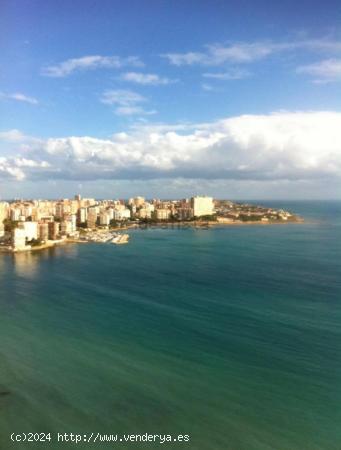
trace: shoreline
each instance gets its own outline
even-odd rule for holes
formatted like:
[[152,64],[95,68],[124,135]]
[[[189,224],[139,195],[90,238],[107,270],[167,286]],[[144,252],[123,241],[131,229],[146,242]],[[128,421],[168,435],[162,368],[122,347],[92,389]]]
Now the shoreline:
[[[211,228],[235,226],[240,226],[259,225],[264,226],[298,224],[308,224],[303,218],[299,217],[292,220],[256,221],[241,221],[221,222],[217,221],[197,222],[187,222],[183,221],[179,222],[161,222],[141,224],[142,223],[136,223],[117,228],[107,229],[96,229],[95,231],[100,233],[103,232],[114,232],[132,229],[137,229],[144,230],[150,228],[188,228],[206,230]],[[57,247],[60,246],[70,244],[78,244],[101,243],[94,241],[71,237],[56,241],[49,241],[43,244],[36,246],[18,250],[14,250],[8,247],[0,247],[0,253],[8,253],[12,254],[28,252],[35,252]]]
[[308,224],[302,217],[298,216],[291,220],[275,220],[263,221],[259,220],[255,221],[241,221],[237,220],[229,221],[207,221],[203,222],[197,221],[186,222],[188,221],[171,222],[161,221],[163,222],[147,223],[142,223],[136,224],[135,228],[145,229],[148,228],[189,228],[204,229],[217,227],[224,226],[238,226],[261,225],[276,225],[299,224]]
[[285,220],[277,221],[266,221],[268,222],[260,221],[242,221],[220,222],[215,221],[209,222],[199,223],[191,222],[161,222],[142,224],[137,225],[135,228],[142,228],[155,227],[159,228],[166,227],[194,227],[199,229],[201,228],[203,229],[220,226],[230,226],[253,225],[262,225],[299,224],[308,223],[302,219],[293,221],[294,220],[283,221]]

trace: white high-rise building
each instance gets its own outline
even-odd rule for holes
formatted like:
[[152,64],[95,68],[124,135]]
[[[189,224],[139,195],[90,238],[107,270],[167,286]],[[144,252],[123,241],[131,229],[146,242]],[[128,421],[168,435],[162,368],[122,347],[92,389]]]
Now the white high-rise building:
[[25,216],[23,217],[27,218],[29,217],[32,216],[32,206],[25,206],[21,208],[21,216]]
[[130,219],[131,213],[129,209],[125,208],[126,209],[113,210],[113,219],[119,221],[127,219]]
[[214,213],[214,206],[213,199],[212,197],[202,196],[191,197],[191,206],[193,210],[193,215],[196,217],[204,216],[209,215],[213,215]]
[[20,223],[20,228],[24,229],[27,241],[30,241],[34,239],[38,239],[38,223],[36,222],[32,222],[26,221]]
[[21,216],[21,210],[18,208],[13,208],[11,211],[11,220],[14,221],[19,221]]
[[21,250],[26,248],[26,233],[24,229],[22,228],[15,228],[12,232],[12,245],[14,250]]
[[90,228],[95,228],[99,211],[99,208],[95,207],[90,207],[88,210],[87,223],[87,227]]
[[105,212],[101,212],[99,216],[100,224],[100,225],[104,226],[108,226],[110,223],[110,214],[108,212],[104,211]]
[[71,227],[72,233],[76,231],[77,229],[77,218],[76,214],[72,214],[69,218],[69,220],[71,223]]
[[78,211],[78,219],[79,223],[85,223],[87,220],[88,213],[87,212],[87,208],[80,208]]

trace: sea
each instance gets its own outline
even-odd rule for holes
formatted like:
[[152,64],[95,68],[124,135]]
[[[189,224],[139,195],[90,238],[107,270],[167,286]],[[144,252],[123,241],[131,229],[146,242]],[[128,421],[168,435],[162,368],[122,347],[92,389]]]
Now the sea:
[[[0,254],[0,449],[150,449],[159,448],[205,450],[341,450],[341,202],[273,202],[258,203],[290,210],[304,217],[305,224],[223,226],[207,229],[183,228],[153,228],[131,231],[129,244],[120,246],[111,244],[72,244],[32,253]],[[70,438],[71,434],[83,437],[80,442],[62,441],[61,437]],[[101,441],[104,436],[117,436],[117,442]],[[141,441],[152,434],[155,441]]]

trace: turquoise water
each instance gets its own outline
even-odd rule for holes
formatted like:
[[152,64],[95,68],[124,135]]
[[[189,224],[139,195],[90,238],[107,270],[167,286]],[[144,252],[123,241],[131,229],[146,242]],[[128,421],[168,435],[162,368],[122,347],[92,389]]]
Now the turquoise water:
[[[71,245],[42,252],[0,256],[0,394],[0,449],[57,448],[114,448],[114,444],[13,444],[8,440],[11,432],[142,433],[190,434],[190,443],[162,444],[167,448],[243,450],[340,450],[341,443],[341,204],[331,202],[282,204],[275,201],[274,206],[283,206],[302,214],[308,221],[304,224],[229,227],[206,230],[184,229],[156,229],[131,232],[131,242],[125,246],[99,244]],[[115,444],[116,448],[158,448],[160,444]]]

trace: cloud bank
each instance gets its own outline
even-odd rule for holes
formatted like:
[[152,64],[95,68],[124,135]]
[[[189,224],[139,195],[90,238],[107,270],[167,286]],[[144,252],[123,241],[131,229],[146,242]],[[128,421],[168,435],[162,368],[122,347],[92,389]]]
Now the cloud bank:
[[[15,156],[4,155],[0,160],[0,178],[19,180],[25,179],[38,180],[51,180],[55,179],[72,180],[147,180],[167,178],[172,179],[179,178],[188,179],[261,181],[270,183],[277,180],[341,180],[341,113],[333,112],[277,112],[266,115],[243,115],[205,124],[152,125],[137,126],[126,133],[115,134],[109,140],[86,136],[80,137],[51,138],[44,141],[32,138],[27,139],[16,130],[0,134],[1,139],[18,149]],[[18,137],[22,138],[19,146]],[[116,101],[114,95],[111,101]]]

